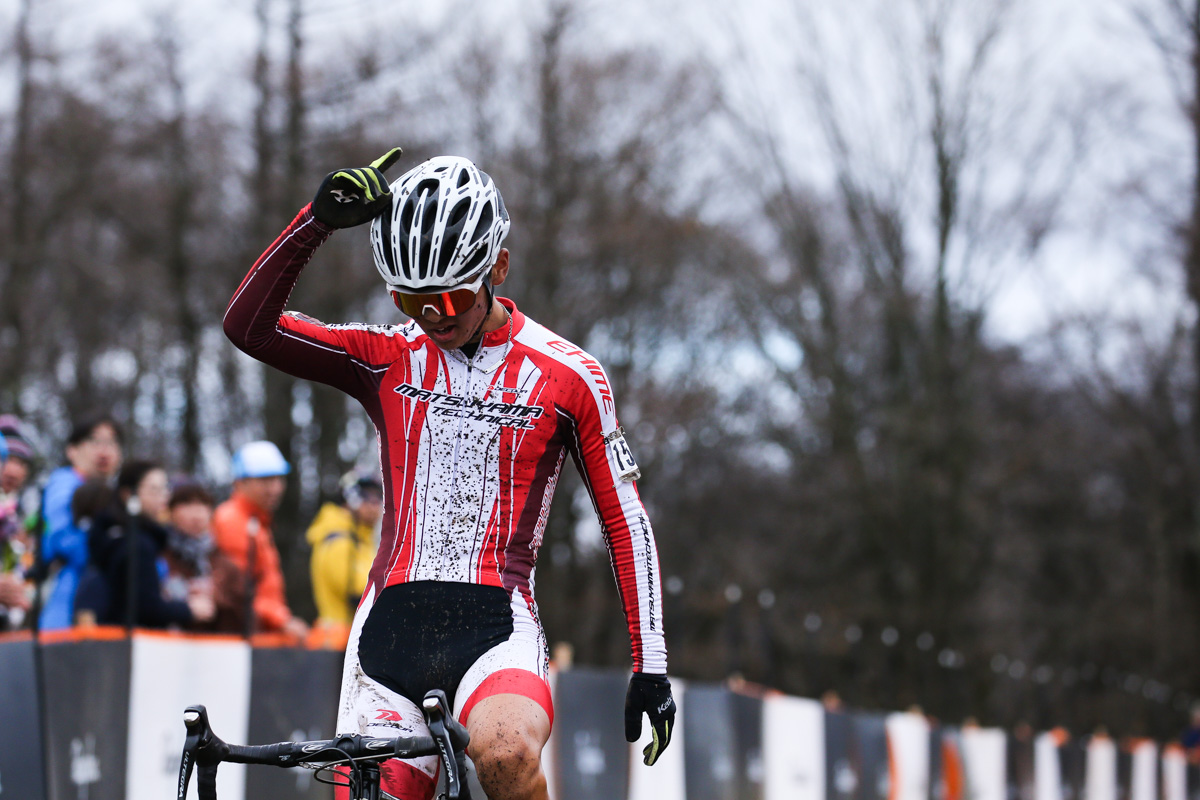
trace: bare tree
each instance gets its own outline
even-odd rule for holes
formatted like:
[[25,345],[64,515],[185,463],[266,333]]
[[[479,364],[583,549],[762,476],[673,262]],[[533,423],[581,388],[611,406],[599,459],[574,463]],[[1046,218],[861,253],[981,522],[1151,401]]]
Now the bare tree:
[[[755,159],[744,169],[769,176],[759,200],[776,244],[746,296],[746,316],[755,320],[762,354],[777,367],[776,378],[796,399],[795,413],[763,431],[790,451],[797,509],[827,575],[811,578],[835,605],[823,610],[889,625],[911,639],[923,632],[940,645],[980,653],[994,646],[977,621],[993,613],[1001,528],[990,506],[1005,494],[989,477],[1007,454],[993,451],[992,427],[1001,421],[993,404],[1015,371],[985,336],[989,299],[1015,264],[1032,258],[1055,225],[1057,210],[1082,155],[1078,116],[1053,114],[1030,99],[1022,86],[1041,66],[1023,58],[1021,43],[1029,37],[1014,2],[914,2],[896,4],[860,3],[857,14],[826,14],[806,4],[794,4],[795,79],[782,95],[802,104],[819,137],[802,162],[777,115],[743,110],[734,117]],[[911,701],[922,686],[919,652],[909,649],[901,669],[906,685],[892,688]]]

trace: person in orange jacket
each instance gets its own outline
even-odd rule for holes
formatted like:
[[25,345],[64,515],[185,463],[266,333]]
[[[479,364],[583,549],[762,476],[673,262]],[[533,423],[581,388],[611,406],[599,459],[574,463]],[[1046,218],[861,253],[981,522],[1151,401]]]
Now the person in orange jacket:
[[[269,441],[255,441],[245,445],[236,452],[233,459],[233,490],[230,498],[215,509],[212,526],[215,546],[233,567],[232,574],[222,578],[214,573],[214,589],[219,629],[231,632],[280,632],[302,639],[308,632],[308,624],[292,613],[286,602],[280,559],[272,534],[272,515],[282,499],[290,467],[277,447]],[[246,625],[247,598],[253,592],[254,624]]]

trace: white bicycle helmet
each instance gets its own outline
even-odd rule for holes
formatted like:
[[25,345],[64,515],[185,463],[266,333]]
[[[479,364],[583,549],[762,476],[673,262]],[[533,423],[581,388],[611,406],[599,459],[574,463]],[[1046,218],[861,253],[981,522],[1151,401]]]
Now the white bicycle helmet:
[[470,284],[495,263],[510,225],[509,216],[493,179],[464,157],[439,156],[424,162],[391,183],[392,208],[374,219],[371,226],[372,249],[377,268],[391,290],[414,294],[442,292]]

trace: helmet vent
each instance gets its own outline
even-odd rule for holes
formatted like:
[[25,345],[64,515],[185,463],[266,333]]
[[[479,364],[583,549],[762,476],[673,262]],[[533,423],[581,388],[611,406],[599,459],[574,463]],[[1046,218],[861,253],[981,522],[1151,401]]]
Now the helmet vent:
[[[382,248],[388,271],[393,275],[397,275],[394,250],[398,248],[392,247],[392,213],[385,213],[380,216],[381,226],[380,237],[383,244]],[[404,262],[406,258],[406,248],[399,248],[401,261]],[[405,262],[404,267],[405,275],[409,271]]]
[[470,203],[469,199],[464,199],[457,202],[451,211],[446,225],[450,228],[455,228],[461,225],[470,208]]
[[472,275],[478,267],[483,266],[482,262],[487,254],[489,248],[483,247],[478,247],[473,255],[459,272],[459,275],[464,277]]
[[484,238],[491,230],[493,215],[492,207],[491,203],[487,203],[482,208],[474,230],[473,244]]
[[431,193],[432,195],[422,208],[422,214],[420,223],[422,234],[429,234],[432,230],[437,222],[439,199],[436,193],[436,186]]
[[409,195],[402,210],[400,221],[400,230],[405,231],[410,230],[415,212],[417,199],[416,193]]

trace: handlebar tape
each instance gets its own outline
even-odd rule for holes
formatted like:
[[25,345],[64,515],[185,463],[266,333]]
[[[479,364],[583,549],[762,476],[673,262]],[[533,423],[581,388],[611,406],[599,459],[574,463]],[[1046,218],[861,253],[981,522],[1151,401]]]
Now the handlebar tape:
[[216,784],[217,770],[220,762],[211,764],[203,764],[198,767],[197,774],[197,787],[199,800],[216,800]]

